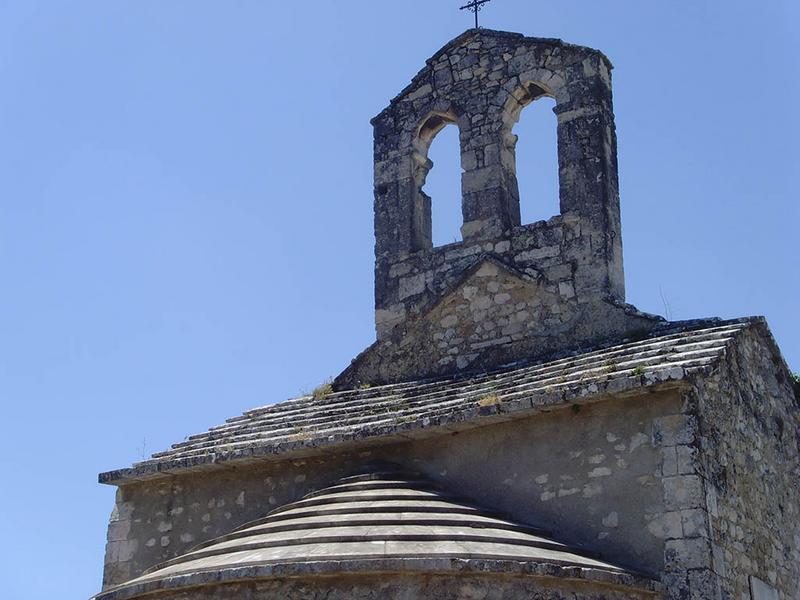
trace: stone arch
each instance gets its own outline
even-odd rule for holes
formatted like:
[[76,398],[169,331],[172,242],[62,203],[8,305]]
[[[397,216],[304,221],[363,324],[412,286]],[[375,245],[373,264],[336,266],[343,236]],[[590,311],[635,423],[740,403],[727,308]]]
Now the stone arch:
[[555,94],[550,87],[542,83],[531,80],[523,80],[517,88],[509,94],[503,108],[503,119],[504,131],[510,131],[519,120],[521,114],[524,109],[536,100],[543,97],[550,97],[558,100]]
[[458,118],[453,111],[432,111],[418,123],[416,132],[411,144],[414,169],[413,176],[421,191],[428,173],[433,166],[428,157],[428,153],[435,137],[448,125],[458,125]]

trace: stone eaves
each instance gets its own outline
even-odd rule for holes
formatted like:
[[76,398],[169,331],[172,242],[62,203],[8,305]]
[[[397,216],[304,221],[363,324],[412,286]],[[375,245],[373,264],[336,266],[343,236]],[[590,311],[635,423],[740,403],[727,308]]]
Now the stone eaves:
[[765,323],[761,317],[724,321],[717,319],[666,323],[641,340],[626,340],[541,363],[529,365],[513,365],[498,371],[468,378],[413,382],[338,392],[317,399],[307,396],[251,410],[203,433],[197,434],[131,467],[99,474],[99,482],[116,485],[203,469],[231,467],[259,461],[293,459],[316,454],[439,435],[528,416],[561,407],[650,390],[691,385],[691,376],[710,372],[742,331]]

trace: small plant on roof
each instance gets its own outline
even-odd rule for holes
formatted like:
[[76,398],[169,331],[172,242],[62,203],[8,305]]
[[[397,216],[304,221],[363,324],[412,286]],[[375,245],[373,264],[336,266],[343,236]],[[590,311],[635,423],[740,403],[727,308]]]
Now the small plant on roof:
[[331,381],[328,381],[320,385],[315,388],[312,393],[312,397],[316,400],[320,400],[333,393],[333,386]]
[[617,368],[617,366],[614,362],[610,361],[608,361],[604,366],[603,371],[606,373],[610,373],[614,372]]
[[632,372],[634,376],[640,377],[644,375],[645,373],[645,369],[643,365],[637,365],[633,370]]
[[493,393],[482,396],[477,402],[478,406],[483,407],[494,406],[500,404],[502,400],[499,395]]
[[359,387],[360,390],[366,390],[371,388],[373,384],[366,382],[365,383],[361,383]]
[[311,433],[307,431],[300,431],[302,432],[295,433],[287,437],[287,440],[291,442],[302,441],[307,440],[311,438]]
[[392,420],[393,424],[400,425],[410,423],[416,420],[414,416],[410,415],[396,415]]

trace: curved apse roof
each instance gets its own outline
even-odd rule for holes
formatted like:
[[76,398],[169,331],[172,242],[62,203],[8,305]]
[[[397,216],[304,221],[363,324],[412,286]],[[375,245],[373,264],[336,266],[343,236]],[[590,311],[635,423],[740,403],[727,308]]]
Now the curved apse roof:
[[480,508],[463,499],[451,495],[415,474],[405,474],[392,470],[372,471],[351,477],[270,512],[267,516],[201,545],[186,554],[159,565],[127,583],[99,594],[94,600],[121,600],[164,591],[244,580],[348,573],[423,571],[428,572],[473,571],[592,580],[649,591],[656,589],[655,580],[606,561],[592,552],[553,540],[545,531],[511,521],[503,515]]

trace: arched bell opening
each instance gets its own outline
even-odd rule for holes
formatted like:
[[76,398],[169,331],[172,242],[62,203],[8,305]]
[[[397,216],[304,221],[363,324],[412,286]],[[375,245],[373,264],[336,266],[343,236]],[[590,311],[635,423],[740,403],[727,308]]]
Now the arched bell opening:
[[425,249],[461,241],[460,227],[463,222],[461,202],[461,186],[460,131],[455,113],[436,113],[427,116],[420,125],[413,143],[413,176],[415,188],[414,209],[414,220],[416,249]]
[[560,213],[560,190],[558,156],[558,124],[554,111],[556,104],[555,96],[546,86],[530,82],[523,85],[510,96],[504,110],[501,160],[509,201],[509,213],[514,224],[519,225],[547,219]]

